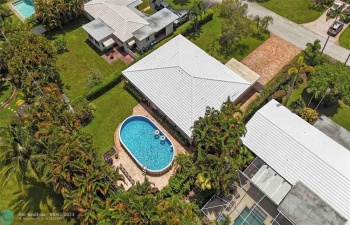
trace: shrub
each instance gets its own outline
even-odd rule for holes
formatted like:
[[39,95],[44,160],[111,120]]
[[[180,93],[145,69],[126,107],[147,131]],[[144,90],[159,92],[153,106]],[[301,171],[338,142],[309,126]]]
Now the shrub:
[[300,98],[297,99],[290,103],[290,107],[292,111],[293,112],[299,115],[300,109],[304,108],[305,106],[305,102]]
[[63,53],[68,51],[67,44],[67,42],[65,38],[61,38],[57,40],[54,43],[55,49],[56,47],[57,54],[63,54]]
[[11,12],[11,11],[6,9],[2,6],[0,6],[0,22],[4,21],[5,19],[10,17],[12,13]]
[[319,114],[316,110],[309,108],[305,107],[301,109],[299,114],[301,118],[302,118],[309,123],[313,125],[318,119],[319,115]]
[[99,70],[95,69],[92,69],[89,73],[85,80],[85,83],[84,81],[87,90],[88,90],[92,88],[100,83],[101,83],[102,75],[102,74]]
[[286,95],[287,94],[285,90],[279,90],[273,94],[269,99],[272,100],[270,99],[274,99],[279,102],[282,102],[282,100]]
[[93,120],[95,110],[96,108],[94,104],[93,103],[89,103],[86,99],[83,99],[83,100],[79,102],[74,106],[74,110],[76,115],[79,119],[82,125],[84,126],[91,122],[92,118]]
[[175,126],[170,123],[163,114],[161,114],[157,111],[156,110],[152,110],[154,118],[155,118],[171,133],[182,145],[187,146],[189,145],[189,143],[187,139],[175,128]]

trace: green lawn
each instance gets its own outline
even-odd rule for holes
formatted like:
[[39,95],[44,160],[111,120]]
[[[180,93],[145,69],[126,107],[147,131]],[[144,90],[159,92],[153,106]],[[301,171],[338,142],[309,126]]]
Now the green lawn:
[[[11,224],[35,225],[48,223],[51,225],[62,225],[66,224],[73,225],[74,221],[67,222],[66,220],[61,221],[57,220],[52,220],[55,219],[48,214],[50,213],[62,213],[62,211],[56,209],[62,207],[63,201],[58,195],[54,194],[51,187],[47,188],[35,182],[31,182],[31,187],[26,189],[27,193],[27,197],[19,196],[18,197],[17,192],[21,189],[11,180],[9,180],[6,185],[1,191],[0,206],[0,211],[6,209],[11,210],[14,214],[14,222]],[[20,207],[23,207],[23,201],[28,203],[27,207],[28,207],[30,213],[44,213],[48,216],[42,217],[43,220],[38,221],[31,217],[27,217],[23,220],[21,220],[21,216],[19,216],[19,213],[27,213]]]
[[111,73],[124,70],[127,66],[125,63],[119,60],[109,65],[105,60],[101,58],[102,54],[92,47],[89,44],[87,40],[87,33],[80,27],[89,21],[85,17],[81,17],[63,27],[64,28],[55,32],[47,34],[48,38],[53,41],[64,36],[67,42],[68,51],[58,56],[57,64],[60,70],[60,73],[64,84],[70,86],[70,89],[65,91],[71,100],[73,100],[78,96],[82,94],[86,91],[84,84],[84,81],[86,77],[92,69],[96,69],[102,73],[104,77],[110,75]]
[[221,62],[228,62],[232,57],[240,61],[244,58],[256,48],[264,42],[269,36],[268,34],[264,34],[262,39],[258,39],[254,37],[250,37],[244,38],[239,42],[235,48],[229,50],[223,46],[218,45],[216,51],[211,51],[214,40],[218,40],[221,35],[221,26],[222,20],[219,16],[219,11],[218,7],[213,7],[214,13],[213,19],[201,27],[198,34],[192,34],[187,37],[188,39]]
[[165,0],[175,9],[188,9],[192,7],[194,5],[195,1],[196,0]]
[[118,125],[126,118],[132,114],[132,110],[135,105],[137,105],[137,101],[125,90],[123,88],[123,81],[109,91],[93,101],[96,107],[95,117],[90,124],[83,128],[83,131],[92,134],[95,143],[99,148],[98,152],[101,154],[107,150],[114,145],[114,133]]
[[350,28],[348,28],[340,35],[339,40],[339,44],[343,47],[349,49],[350,49]]
[[294,22],[299,24],[308,23],[313,21],[320,17],[322,14],[326,9],[327,8],[324,8],[322,10],[318,10],[312,9],[308,6],[313,2],[310,0],[292,0],[288,1],[278,0],[270,0],[264,3],[259,3],[259,4],[268,9]]
[[142,0],[142,2],[139,6],[138,4],[138,9],[141,10],[142,10],[147,7],[149,6],[149,0]]
[[[327,108],[318,108],[318,113],[323,114],[340,125],[346,129],[350,131],[350,106],[346,105],[341,101],[339,101],[338,104],[335,104]],[[305,88],[306,88],[306,84],[304,84],[295,89],[292,94],[289,100],[288,105],[289,106],[291,102],[292,102],[297,99],[300,98],[304,101],[306,105],[308,104],[311,97],[308,93],[307,95]],[[312,104],[311,102],[310,107],[314,109],[316,106],[313,102]]]

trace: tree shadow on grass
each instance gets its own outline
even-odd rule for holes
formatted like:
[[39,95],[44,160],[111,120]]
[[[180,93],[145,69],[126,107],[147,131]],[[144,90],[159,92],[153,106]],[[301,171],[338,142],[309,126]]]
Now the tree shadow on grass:
[[239,43],[234,45],[228,46],[220,45],[220,54],[226,59],[232,58],[235,55],[242,55],[249,51],[249,46],[245,44],[243,44]]
[[185,6],[191,3],[191,1],[189,0],[173,0],[173,3],[176,5]]
[[50,40],[56,40],[61,35],[65,35],[65,33],[68,33],[80,28],[81,27],[85,24],[89,22],[91,22],[84,16],[79,16],[79,17],[66,24],[64,24],[62,28],[58,28],[56,29],[45,33],[46,38]]
[[197,31],[198,32],[192,32],[191,34],[187,35],[187,38],[191,40],[191,41],[195,41],[200,37],[203,32],[203,31],[202,27],[199,27]]
[[49,187],[43,183],[39,182],[35,178],[30,178],[26,181],[24,190],[20,190],[14,193],[14,197],[10,203],[13,207],[15,213],[40,213],[43,207],[47,208],[51,212],[61,212],[63,204],[63,200],[62,196],[55,193],[52,187]]
[[[328,117],[330,117],[334,115],[339,111],[337,110],[341,107],[340,106],[338,101],[330,105],[324,105],[321,103],[317,109],[317,111],[321,116],[322,114]],[[305,88],[302,93],[301,96],[307,106],[310,102],[309,108],[315,109],[317,106],[319,102],[319,100],[313,98],[311,102],[310,101],[310,100],[312,96],[311,94],[307,93],[306,88]]]
[[[4,94],[4,92],[8,91],[11,87],[11,85],[7,85],[7,83],[4,83],[0,88],[0,96],[1,98]],[[4,96],[7,97],[11,97],[9,96]]]

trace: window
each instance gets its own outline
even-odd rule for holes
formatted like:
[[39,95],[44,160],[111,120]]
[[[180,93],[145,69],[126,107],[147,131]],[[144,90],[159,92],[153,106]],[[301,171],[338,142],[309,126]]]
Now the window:
[[148,36],[146,39],[146,42],[148,42],[150,38]]

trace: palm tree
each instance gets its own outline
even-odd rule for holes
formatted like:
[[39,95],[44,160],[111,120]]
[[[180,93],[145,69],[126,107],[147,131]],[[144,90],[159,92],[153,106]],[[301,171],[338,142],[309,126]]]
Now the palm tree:
[[195,182],[195,185],[201,189],[202,190],[210,190],[212,188],[211,179],[211,178],[208,172],[205,171],[200,173],[197,176],[197,178]]
[[265,30],[266,30],[269,24],[273,25],[273,18],[270,16],[266,16],[262,17],[258,15],[257,15],[253,17],[253,21],[256,25],[257,31],[256,35],[261,36],[261,33]]
[[186,153],[182,153],[175,156],[175,162],[176,170],[179,172],[185,171],[189,169],[193,166],[192,159],[192,154],[185,152]]
[[293,79],[292,83],[288,89],[286,98],[284,104],[286,106],[292,93],[294,89],[295,83],[298,76],[302,77],[306,73],[314,72],[315,68],[311,66],[306,65],[304,62],[304,58],[303,56],[299,56],[297,63],[297,67],[291,67],[288,71],[288,75],[290,76],[294,76]]
[[201,1],[196,1],[192,7],[191,7],[189,11],[189,15],[193,22],[194,30],[196,33],[198,30],[199,17],[200,18],[201,18],[205,12],[205,7],[203,1],[199,0]]
[[30,135],[27,129],[20,127],[10,127],[8,128],[0,128],[0,179],[2,184],[5,185],[7,180],[13,177],[16,180],[17,184],[23,187],[23,185],[27,177],[40,177],[39,172],[37,168],[37,163],[45,159],[46,155],[39,152],[40,148],[36,148],[36,141]]

